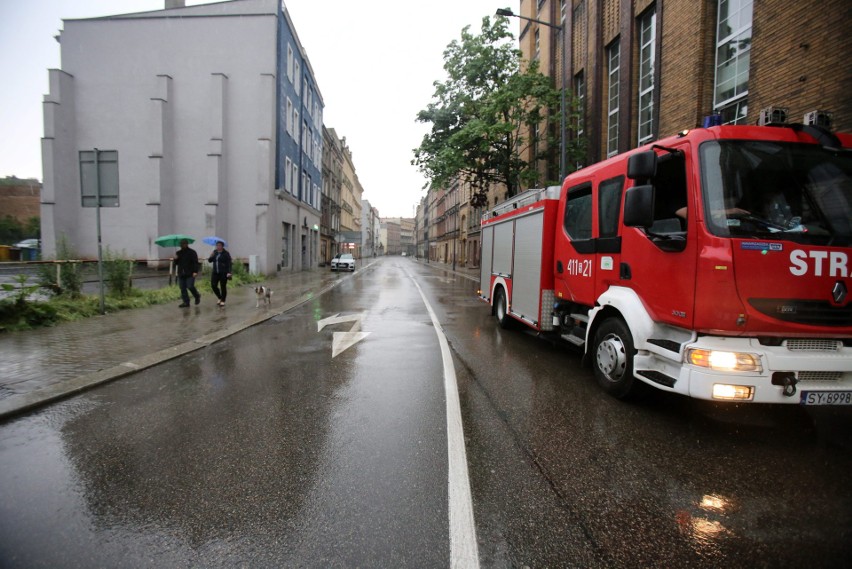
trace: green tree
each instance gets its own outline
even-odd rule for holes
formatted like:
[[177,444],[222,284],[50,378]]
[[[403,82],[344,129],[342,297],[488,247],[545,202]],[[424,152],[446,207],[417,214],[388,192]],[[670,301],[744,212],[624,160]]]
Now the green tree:
[[[433,101],[416,115],[419,122],[432,124],[431,130],[415,150],[413,162],[427,178],[432,186],[446,186],[452,179],[459,177],[470,182],[473,190],[472,205],[484,205],[488,188],[493,184],[505,185],[509,196],[515,195],[523,185],[529,187],[557,180],[542,180],[534,162],[528,163],[522,157],[531,146],[536,149],[534,161],[543,160],[552,165],[558,163],[560,108],[560,91],[553,86],[551,79],[539,72],[538,61],[532,61],[523,69],[520,51],[514,47],[514,38],[508,30],[505,18],[496,18],[493,22],[485,16],[479,36],[471,34],[468,26],[462,30],[461,39],[452,41],[444,52],[447,81],[435,82]],[[539,132],[537,141],[521,132]],[[530,128],[544,123],[549,120],[549,127],[541,129]],[[569,156],[577,151],[572,148]]]

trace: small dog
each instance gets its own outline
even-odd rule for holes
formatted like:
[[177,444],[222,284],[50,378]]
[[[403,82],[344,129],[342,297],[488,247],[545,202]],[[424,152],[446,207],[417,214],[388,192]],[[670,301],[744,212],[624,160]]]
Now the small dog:
[[266,305],[271,306],[271,299],[273,292],[270,288],[260,285],[255,287],[256,301],[256,308],[260,308],[260,303],[262,302]]

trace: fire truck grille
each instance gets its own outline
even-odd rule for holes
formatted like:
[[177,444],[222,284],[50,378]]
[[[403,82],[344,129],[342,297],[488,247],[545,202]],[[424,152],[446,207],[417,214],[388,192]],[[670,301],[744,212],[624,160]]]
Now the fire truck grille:
[[825,301],[820,301],[789,299],[768,299],[754,298],[749,300],[749,304],[755,309],[763,314],[781,321],[810,325],[834,327],[848,327],[852,322],[852,303],[842,308]]
[[829,372],[807,371],[802,371],[798,373],[797,379],[800,381],[812,381],[816,382],[833,381],[841,381],[843,373],[841,372]]
[[842,345],[842,341],[827,339],[790,339],[785,341],[786,348],[791,351],[811,351],[834,352],[838,351]]

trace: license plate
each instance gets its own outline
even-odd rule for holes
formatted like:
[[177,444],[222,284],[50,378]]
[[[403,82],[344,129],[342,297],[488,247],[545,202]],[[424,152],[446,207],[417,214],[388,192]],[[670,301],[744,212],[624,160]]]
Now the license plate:
[[852,405],[852,391],[820,392],[814,392],[802,391],[800,403],[806,405]]

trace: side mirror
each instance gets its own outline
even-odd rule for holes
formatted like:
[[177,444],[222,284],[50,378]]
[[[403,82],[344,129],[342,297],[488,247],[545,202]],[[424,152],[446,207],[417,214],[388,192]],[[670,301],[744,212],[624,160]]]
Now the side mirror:
[[651,226],[654,221],[654,214],[655,194],[654,187],[650,185],[639,185],[628,189],[625,194],[624,217],[624,225],[631,227],[641,227],[646,228]]
[[637,180],[641,180],[643,183],[652,178],[656,175],[657,165],[657,156],[653,149],[631,155],[628,159],[627,175],[630,179]]

